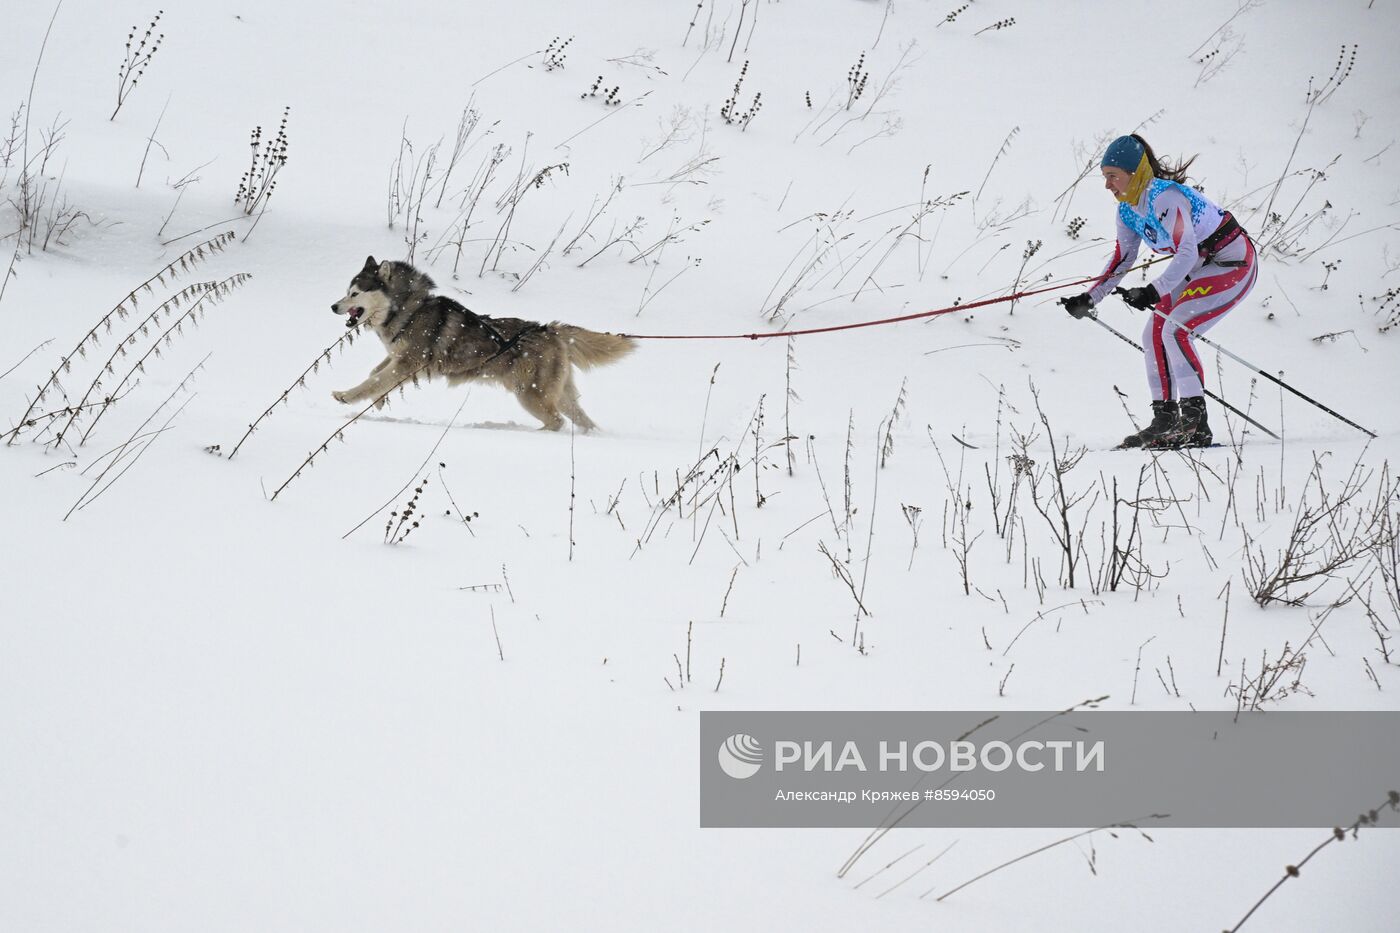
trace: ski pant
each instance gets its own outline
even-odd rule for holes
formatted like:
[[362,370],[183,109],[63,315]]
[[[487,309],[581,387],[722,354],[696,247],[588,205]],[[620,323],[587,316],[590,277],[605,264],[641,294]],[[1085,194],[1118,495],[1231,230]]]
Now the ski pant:
[[[1192,332],[1201,333],[1209,329],[1247,296],[1257,280],[1257,259],[1253,245],[1246,234],[1226,246],[1208,262],[1198,266],[1175,291],[1160,300],[1145,326],[1142,339],[1149,387],[1155,400],[1203,396],[1204,372],[1193,344]],[[1218,265],[1222,263],[1244,263],[1236,266]]]

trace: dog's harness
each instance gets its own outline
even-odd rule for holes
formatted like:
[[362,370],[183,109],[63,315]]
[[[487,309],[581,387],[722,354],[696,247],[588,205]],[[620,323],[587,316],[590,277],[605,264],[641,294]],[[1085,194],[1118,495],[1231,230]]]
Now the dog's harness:
[[489,362],[515,347],[525,335],[547,330],[548,325],[538,323],[523,329],[513,337],[507,339],[490,323],[491,319],[487,316],[478,315],[463,306],[462,311],[471,318],[485,330],[498,347],[498,351],[485,362]]
[[[495,360],[514,349],[524,337],[532,333],[546,331],[549,325],[537,323],[524,328],[512,337],[507,338],[491,324],[489,317],[477,314],[459,303],[452,301],[458,311],[466,317],[469,323],[474,323],[484,329],[497,348],[496,352],[480,362],[472,371],[477,373]],[[407,330],[416,314],[422,308],[417,308],[407,314],[402,324],[388,341],[392,343],[398,341]],[[401,310],[390,315],[385,322],[385,327],[403,311]]]
[[513,340],[508,341],[493,327],[488,323],[489,317],[478,315],[463,306],[463,312],[467,315],[485,330],[498,347],[504,350],[518,341],[520,334]]
[[[485,330],[497,347],[497,351],[477,365],[474,371],[479,371],[493,361],[515,348],[524,337],[532,333],[546,331],[549,325],[538,323],[523,329],[513,337],[507,338],[491,325],[489,317],[478,314],[457,303],[457,307],[461,313]],[[406,331],[414,316],[410,314],[402,326],[394,336],[390,338],[390,342],[396,342]]]
[[483,369],[490,363],[515,347],[524,336],[533,332],[546,330],[548,325],[538,324],[524,329],[513,337],[507,340],[482,320],[480,316],[473,314],[478,320],[492,335],[500,347],[496,352],[479,363],[471,372],[477,372]]
[[[489,323],[489,317],[479,315],[457,302],[453,302],[458,310],[471,321],[483,328],[499,349],[492,359],[515,346],[524,335],[538,329],[544,329],[544,324],[523,330],[513,338],[506,338]],[[396,343],[407,330],[418,310],[408,314],[403,323],[389,340]],[[402,312],[395,312],[385,323],[386,325]]]
[[548,325],[538,323],[523,329],[514,336],[508,339],[503,337],[497,330],[487,323],[488,317],[472,314],[498,345],[500,350],[489,359],[494,359],[517,345],[524,336],[530,334],[547,330]]

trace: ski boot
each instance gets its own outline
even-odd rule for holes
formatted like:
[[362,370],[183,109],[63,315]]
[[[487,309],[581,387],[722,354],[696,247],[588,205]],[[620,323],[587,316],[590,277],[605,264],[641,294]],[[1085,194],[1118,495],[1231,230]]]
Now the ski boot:
[[1123,439],[1119,446],[1119,449],[1157,446],[1156,442],[1169,435],[1176,429],[1179,419],[1177,402],[1174,400],[1152,401],[1153,415],[1152,422],[1140,431]]
[[1213,436],[1208,424],[1206,404],[1204,396],[1181,398],[1179,418],[1176,425],[1171,431],[1154,441],[1148,442],[1145,446],[1164,449],[1197,448],[1208,447],[1212,444]]

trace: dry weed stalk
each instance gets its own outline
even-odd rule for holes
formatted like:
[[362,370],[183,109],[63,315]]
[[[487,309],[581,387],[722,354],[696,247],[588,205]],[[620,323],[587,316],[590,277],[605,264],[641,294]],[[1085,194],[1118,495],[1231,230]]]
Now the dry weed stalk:
[[922,510],[919,506],[901,503],[901,510],[911,531],[912,535],[910,557],[906,571],[911,571],[915,552],[918,545],[918,537],[922,523]]
[[[910,59],[918,45],[917,40],[912,39],[899,47],[898,57],[872,94],[864,92],[869,76],[855,75],[855,80],[867,102],[863,110],[847,109],[846,104],[850,97],[852,75],[848,72],[844,96],[838,91],[832,93],[813,117],[793,138],[794,142],[810,130],[815,137],[838,117],[843,118],[819,144],[823,147],[854,126],[866,120],[876,112],[876,108],[898,87],[904,72],[917,62],[918,58]],[[893,135],[902,128],[902,120],[895,112],[879,111],[885,121],[881,129],[867,139]],[[830,113],[826,113],[828,104],[832,106]]]
[[[118,341],[107,359],[97,371],[93,379],[76,405],[71,406],[71,414],[64,426],[54,437],[53,444],[61,443],[68,430],[73,427],[79,413],[90,407],[88,403],[102,386],[103,379],[108,375],[115,376],[114,365],[119,357],[123,357],[156,327],[160,326],[163,317],[167,318],[183,306],[198,302],[213,286],[214,282],[200,282],[186,287],[164,302],[158,305]],[[107,393],[108,399],[117,393]]]
[[1284,874],[1249,910],[1236,925],[1225,931],[1225,933],[1236,933],[1270,896],[1276,892],[1288,879],[1299,877],[1301,868],[1324,848],[1334,842],[1344,841],[1349,831],[1353,840],[1358,837],[1359,829],[1364,826],[1374,826],[1378,824],[1379,810],[1388,806],[1392,812],[1400,812],[1400,792],[1389,790],[1386,801],[1362,814],[1346,830],[1335,826],[1328,838],[1314,848],[1301,860],[1295,865],[1286,865]]
[[944,513],[943,540],[946,548],[951,540],[953,555],[958,566],[965,595],[970,595],[969,556],[972,549],[984,533],[980,531],[969,539],[968,532],[968,521],[972,507],[971,487],[963,485],[966,447],[959,447],[959,460],[957,476],[952,475],[929,426],[928,433],[943,473],[952,513],[951,518],[946,507]]
[[[841,257],[838,245],[853,236],[854,232],[838,234],[838,228],[852,217],[853,211],[841,209],[833,213],[818,212],[801,219],[815,221],[815,226],[811,235],[798,249],[781,272],[763,301],[759,313],[774,321],[783,311],[785,305],[814,273],[828,262],[828,257],[833,256],[839,261]],[[774,302],[770,303],[789,273],[804,256],[808,256]],[[815,287],[820,278],[808,284],[807,288]]]
[[[408,263],[413,263],[418,244],[428,236],[426,232],[420,232],[423,206],[434,180],[440,141],[429,146],[424,154],[415,159],[413,145],[406,135],[401,137],[400,152],[390,171],[390,189],[387,202],[388,227],[394,230],[396,218],[402,214],[404,225],[404,241],[407,248],[405,258]],[[405,161],[405,151],[409,157]]]
[[[672,517],[672,522],[690,520],[693,525],[694,550],[691,556],[692,562],[704,540],[714,514],[718,511],[731,519],[736,539],[739,535],[737,504],[739,499],[734,490],[734,479],[744,469],[762,470],[770,467],[768,461],[772,451],[783,445],[785,439],[763,440],[761,436],[760,408],[756,407],[749,421],[728,454],[722,455],[717,447],[710,447],[683,474],[677,469],[674,489],[652,504],[652,512],[642,532],[636,539],[633,556],[649,543],[668,515]],[[752,457],[743,454],[751,434],[760,435],[754,440]],[[701,509],[707,509],[703,527],[699,524]],[[730,509],[725,513],[723,502],[727,495]],[[756,495],[763,495],[756,487]]]
[[474,102],[474,91],[463,109],[455,132],[453,147],[448,159],[441,182],[435,208],[440,208],[452,174],[462,156],[472,148],[486,135],[490,135],[492,128],[488,128],[483,136],[473,141],[468,146],[468,141],[480,121],[480,112],[473,106]]
[[[425,365],[410,372],[374,399],[339,427],[317,447],[313,449],[296,469],[272,494],[269,501],[274,501],[289,484],[301,475],[303,471],[314,465],[314,460],[319,454],[328,452],[329,444],[335,440],[344,441],[344,431],[396,391],[411,383],[416,385],[420,375],[426,367]],[[359,526],[342,536],[347,537]]]
[[308,376],[315,374],[323,363],[329,363],[332,353],[338,348],[342,351],[353,344],[355,338],[358,334],[358,326],[347,329],[330,345],[317,356],[313,361],[279,396],[273,403],[269,406],[249,425],[247,430],[228,456],[229,461],[233,458],[244,443],[265,419],[280,405],[288,402],[290,394],[294,389],[307,387],[305,381]]
[[[454,278],[458,273],[473,215],[485,190],[492,180],[496,169],[510,153],[510,149],[503,144],[498,144],[484,158],[467,187],[463,190],[457,216],[450,224],[446,225],[438,240],[425,254],[429,262],[433,262],[448,245],[456,247],[453,268]],[[455,230],[456,238],[448,238]]]
[[[884,237],[893,234],[886,249],[874,263],[850,299],[854,302],[869,285],[883,291],[875,280],[875,276],[901,243],[907,238],[914,240],[916,245],[916,260],[921,257],[920,248],[923,242],[921,231],[924,219],[938,211],[953,206],[969,192],[961,191],[950,195],[924,200],[917,205],[915,212],[906,225],[888,228],[876,242],[877,245],[882,242]],[[861,258],[873,251],[873,246]]]
[[[1119,494],[1117,477],[1113,477],[1111,489],[1101,473],[1100,485],[1105,497],[1112,500],[1111,528],[1097,578],[1091,582],[1096,593],[1106,589],[1115,593],[1125,580],[1139,594],[1155,580],[1165,577],[1166,571],[1157,574],[1146,561],[1143,551],[1144,538],[1142,524],[1143,512],[1153,519],[1172,504],[1156,497],[1144,496],[1143,489],[1149,467],[1144,465],[1140,468],[1133,499],[1124,499]],[[1120,519],[1120,506],[1130,510],[1127,517]],[[1106,531],[1101,527],[1101,536]]]
[[102,335],[111,332],[114,319],[123,319],[138,308],[141,294],[152,294],[154,289],[178,278],[180,274],[190,271],[205,259],[223,251],[235,236],[234,231],[227,231],[184,252],[132,290],[94,324],[69,353],[62,357],[45,382],[39,386],[35,396],[15,427],[7,435],[7,444],[12,443],[19,432],[29,426],[28,422],[35,409],[51,390],[57,386],[62,391],[59,381],[61,375],[69,373],[75,358],[86,358],[89,349],[98,345]]
[[276,188],[278,175],[288,160],[289,139],[286,133],[290,106],[284,108],[277,132],[273,139],[264,142],[262,138],[262,125],[256,126],[250,134],[250,164],[248,169],[241,177],[234,203],[246,217],[256,213],[259,220]]
[[472,521],[480,517],[479,512],[475,511],[468,513],[459,506],[446,482],[444,471],[447,463],[440,463],[438,473],[440,484],[444,489],[452,508],[444,513],[450,517],[454,509],[458,519],[467,529],[470,534],[475,537],[475,532],[470,525]]
[[1073,834],[1032,850],[998,865],[949,890],[935,900],[941,902],[959,891],[1001,870],[1033,856],[1063,844],[1101,832],[1107,832],[1116,839],[1115,829],[1132,829],[1149,842],[1154,842],[1153,838],[1140,828],[1137,824],[1148,820],[1165,818],[1168,814],[1150,814],[1145,816],[1122,822],[1108,824]]
[[139,381],[132,384],[125,393],[117,394],[99,401],[94,401],[84,406],[68,406],[42,413],[33,415],[26,421],[26,426],[31,427],[44,424],[44,429],[34,436],[35,441],[41,441],[55,422],[60,418],[72,416],[75,411],[83,411],[114,402],[124,398],[139,385]]
[[561,256],[566,256],[575,249],[579,247],[579,243],[588,233],[590,228],[607,210],[618,193],[622,192],[624,179],[620,174],[615,179],[610,180],[607,195],[599,206],[597,195],[594,197],[587,216],[581,228],[561,251]]
[[1400,491],[1400,487],[1392,480],[1388,461],[1383,463],[1378,481],[1378,490],[1396,490],[1385,494],[1388,505],[1380,511],[1380,523],[1373,545],[1372,558],[1376,569],[1380,574],[1383,594],[1394,618],[1400,620],[1400,499],[1396,499]]
[[1374,474],[1364,470],[1359,457],[1335,493],[1329,491],[1322,475],[1322,458],[1314,453],[1314,461],[1297,504],[1287,540],[1271,560],[1249,532],[1244,530],[1245,560],[1241,573],[1253,599],[1263,608],[1273,603],[1299,606],[1355,562],[1395,547],[1396,525],[1390,510],[1398,487],[1389,474],[1388,463],[1380,473],[1373,499],[1364,500]]
[[[183,391],[209,358],[207,355],[188,373],[159,406],[136,428],[125,442],[113,451],[111,460],[63,517],[64,522],[76,511],[86,507],[119,480],[160,435],[168,429],[171,423],[183,410],[189,399],[168,417],[160,429],[143,435],[147,426],[179,393]],[[113,479],[100,489],[98,487],[110,471],[123,461],[129,449],[133,451],[131,459]],[[140,447],[132,448],[139,443]]]
[[137,26],[133,26],[126,40],[124,59],[118,73],[119,82],[117,93],[117,102],[109,121],[114,120],[129,94],[133,92],[140,78],[158,50],[164,37],[164,33],[155,33],[164,10],[160,10],[155,15],[143,35],[134,48],[132,43],[136,36]]
[[856,616],[858,620],[861,615],[870,616],[871,614],[863,603],[848,567],[834,556],[826,546],[824,542],[818,541],[818,549],[821,554],[826,557],[830,564],[833,578],[838,580],[845,585],[856,605]]
[[[414,478],[425,472],[443,441],[455,424],[470,397],[470,391],[464,396],[453,416],[444,427],[434,444],[416,470],[411,474],[409,479],[384,503],[368,515],[342,536],[342,540],[347,538],[370,521],[381,512],[392,505],[395,499],[411,486]],[[400,382],[398,386],[392,387],[380,398],[385,398],[407,381],[412,380],[416,383],[416,377],[421,370],[410,375]],[[341,431],[351,423],[366,412],[362,411],[341,427]],[[476,517],[476,513],[469,517],[459,511],[464,522],[470,522],[472,517]],[[439,463],[440,470],[446,467],[446,463]],[[324,451],[327,445],[323,444],[320,450]],[[457,507],[454,500],[452,506]],[[372,407],[376,403],[370,403]]]
[[[848,857],[837,872],[837,878],[843,878],[852,870],[859,860],[881,841],[885,836],[904,822],[922,803],[912,803],[906,807],[898,805],[892,808],[880,826],[872,830]],[[1102,696],[1082,701],[1046,717],[1006,741],[1013,742],[1058,718],[1081,708],[1093,709],[1109,697]],[[999,717],[995,715],[978,723],[957,737],[956,741],[966,740],[980,730],[994,723]],[[940,787],[946,787],[959,778],[955,775],[943,781]],[[913,787],[918,788],[922,782],[922,778]]]
[[1297,693],[1312,695],[1300,682],[1308,659],[1301,649],[1294,649],[1286,641],[1276,659],[1270,662],[1267,649],[1262,653],[1257,674],[1252,678],[1247,675],[1245,661],[1241,660],[1240,681],[1227,686],[1226,695],[1236,697],[1236,715],[1244,711],[1259,711],[1265,703],[1281,701]]
[[793,476],[794,457],[792,451],[791,442],[794,438],[790,424],[791,406],[794,401],[801,401],[800,397],[792,386],[792,371],[798,367],[795,351],[795,338],[789,337],[787,341],[785,371],[784,414],[784,443],[786,467],[789,477]]
[[385,526],[383,543],[396,545],[402,543],[419,525],[419,521],[414,517],[419,511],[418,501],[431,478],[425,471],[413,491],[413,495],[401,510],[391,511]]
[[247,273],[238,273],[211,284],[163,333],[159,335],[145,353],[132,366],[108,395],[84,431],[79,441],[80,446],[84,443],[107,410],[121,397],[121,392],[137,372],[144,373],[145,362],[153,355],[159,356],[164,348],[168,348],[176,335],[181,334],[186,323],[197,325],[201,315],[207,310],[206,302],[218,303],[252,277]]
[[679,218],[675,216],[671,222],[666,233],[663,237],[644,249],[639,249],[637,254],[628,260],[628,264],[642,260],[653,253],[658,253],[654,261],[659,262],[664,249],[668,244],[684,242],[684,234],[698,231],[710,223],[710,218],[678,228],[675,226]]
[[[479,277],[485,274],[489,259],[491,271],[497,271],[505,247],[510,242],[509,237],[511,227],[520,204],[529,191],[543,187],[553,174],[560,171],[567,176],[569,172],[569,163],[565,162],[546,166],[526,177],[523,168],[511,190],[498,199],[498,211],[505,211],[505,216],[491,244],[486,251],[478,273]],[[492,261],[493,251],[495,256]]]
[[[1053,429],[1039,402],[1038,392],[1032,382],[1031,389],[1040,421],[1045,428],[1051,451],[1051,462],[1038,474],[1032,474],[1029,488],[1033,505],[1049,527],[1061,551],[1062,583],[1066,588],[1074,589],[1076,568],[1084,554],[1084,532],[1098,498],[1098,491],[1083,511],[1083,517],[1077,530],[1073,526],[1071,514],[1089,496],[1089,492],[1070,493],[1066,488],[1065,477],[1080,461],[1086,452],[1084,447],[1069,451],[1061,458],[1054,439]],[[1050,477],[1050,497],[1044,501],[1039,494],[1040,479]]]
[[991,160],[986,174],[973,198],[974,209],[996,165],[1001,158],[1008,151],[1013,140],[1021,132],[1018,125],[1013,127]]

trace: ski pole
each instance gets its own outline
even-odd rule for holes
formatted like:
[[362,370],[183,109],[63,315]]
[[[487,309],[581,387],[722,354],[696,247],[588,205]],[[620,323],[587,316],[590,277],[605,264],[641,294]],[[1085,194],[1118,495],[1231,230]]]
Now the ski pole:
[[[1203,389],[1204,393],[1213,400],[1240,417],[1273,439],[1278,440],[1278,436],[1248,415],[1224,400],[1207,389]],[[1099,319],[1097,315],[1091,312],[1089,317],[1112,334],[1142,353],[1143,349],[1138,343]]]
[[[1172,321],[1168,314],[1155,308],[1148,309],[1155,314],[1179,329],[1183,330],[1237,362],[1345,423],[1361,431],[1373,439],[1377,437],[1375,433],[1363,427],[1265,371],[1198,333],[1194,329],[1186,327],[1177,322]],[[1126,297],[1126,289],[1116,288],[1114,293]]]

